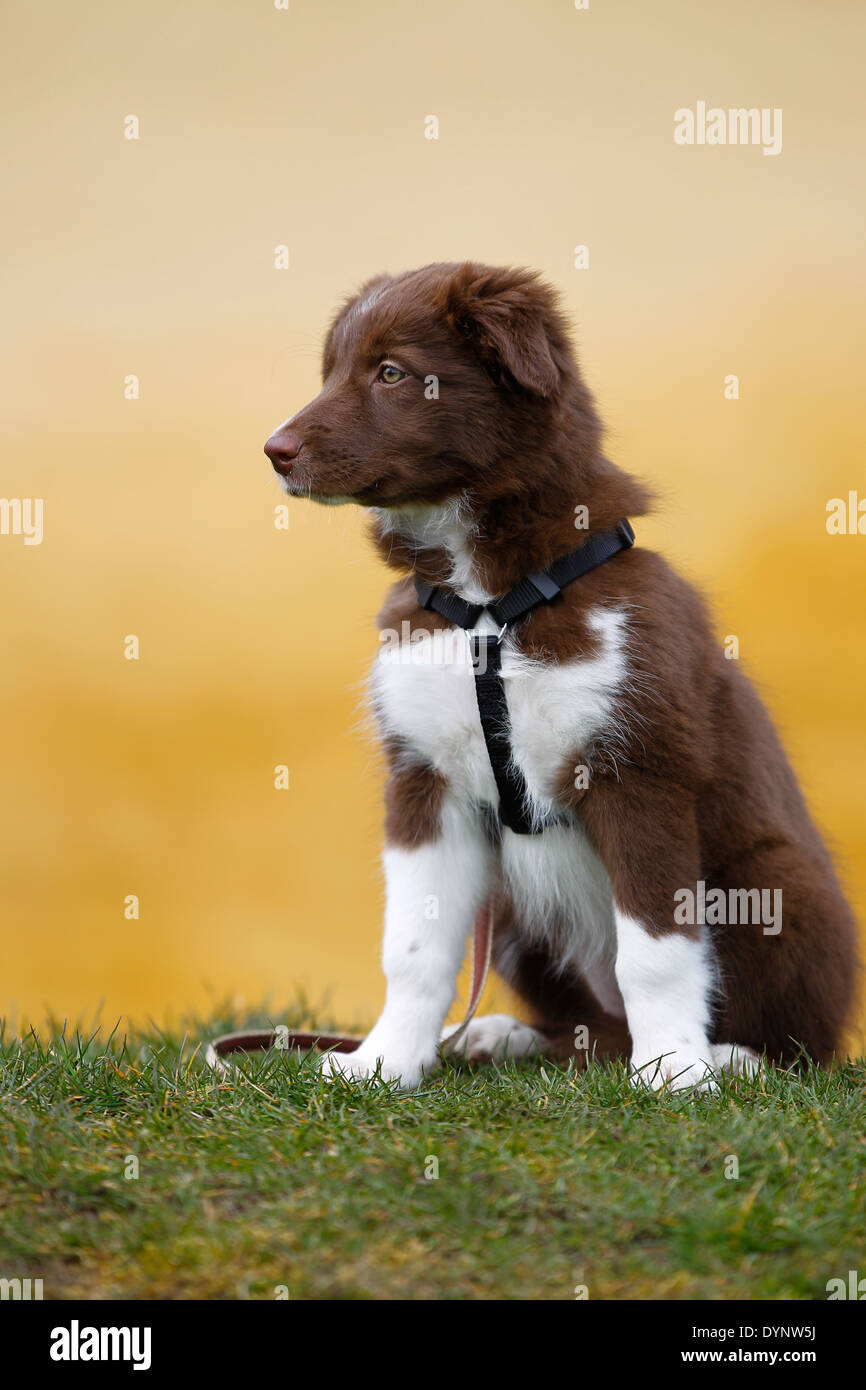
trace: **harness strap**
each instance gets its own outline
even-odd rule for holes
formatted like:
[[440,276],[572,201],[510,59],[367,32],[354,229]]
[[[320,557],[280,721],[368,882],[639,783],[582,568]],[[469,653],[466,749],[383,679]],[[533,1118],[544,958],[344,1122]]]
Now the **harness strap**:
[[633,546],[635,534],[629,522],[625,519],[612,531],[591,534],[581,547],[557,559],[547,570],[531,572],[503,596],[486,604],[471,604],[456,594],[415,578],[415,588],[422,608],[436,610],[449,621],[465,629],[474,628],[485,608],[500,626],[509,625],[543,602],[550,602],[569,584],[603,563],[621,550]]
[[[501,824],[518,834],[533,834],[537,829],[526,814],[529,801],[525,780],[518,766],[513,762],[509,732],[509,716],[501,668],[501,645],[498,636],[473,633],[470,638],[477,701],[481,726],[499,797],[499,817]],[[547,817],[543,826],[566,823],[566,816]]]
[[547,570],[531,572],[503,596],[486,604],[471,604],[458,595],[416,579],[415,586],[421,607],[438,612],[452,623],[467,630],[475,628],[484,609],[502,628],[498,636],[469,633],[477,700],[482,731],[498,793],[500,824],[520,835],[540,833],[549,826],[567,823],[567,816],[550,816],[541,824],[533,823],[527,815],[528,795],[524,777],[512,757],[509,716],[501,666],[501,639],[506,628],[542,603],[555,600],[563,588],[635,542],[634,530],[626,519],[612,531],[591,534],[580,548],[557,559]]
[[416,578],[415,587],[421,606],[426,609],[434,609],[454,625],[467,629],[474,627],[484,610],[484,604],[471,604],[456,594],[450,593]]
[[499,797],[499,815],[501,823],[518,833],[529,833],[524,811],[525,784],[522,775],[515,776],[511,770],[511,747],[509,735],[509,717],[501,669],[501,644],[495,635],[470,634],[470,640],[477,702],[482,730]]

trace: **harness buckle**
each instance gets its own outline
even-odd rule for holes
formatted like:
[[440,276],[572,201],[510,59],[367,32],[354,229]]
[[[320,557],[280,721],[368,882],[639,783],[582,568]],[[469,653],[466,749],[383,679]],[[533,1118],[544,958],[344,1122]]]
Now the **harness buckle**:
[[544,599],[549,602],[561,593],[561,588],[546,571],[536,571],[527,574],[526,578]]

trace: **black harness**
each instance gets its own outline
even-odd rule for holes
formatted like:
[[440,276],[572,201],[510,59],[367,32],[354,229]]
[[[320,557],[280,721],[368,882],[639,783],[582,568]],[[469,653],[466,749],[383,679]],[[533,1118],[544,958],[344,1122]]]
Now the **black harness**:
[[531,572],[502,597],[486,604],[472,604],[454,594],[415,578],[415,586],[421,607],[435,611],[452,623],[466,630],[474,628],[484,610],[501,626],[498,635],[470,634],[470,642],[476,693],[481,726],[499,797],[499,822],[517,834],[539,834],[549,826],[567,823],[567,817],[551,817],[538,826],[527,817],[528,796],[524,777],[512,756],[509,718],[501,667],[501,641],[507,628],[543,602],[554,601],[563,588],[635,542],[634,530],[626,519],[612,531],[591,535],[583,546],[557,559],[548,570]]

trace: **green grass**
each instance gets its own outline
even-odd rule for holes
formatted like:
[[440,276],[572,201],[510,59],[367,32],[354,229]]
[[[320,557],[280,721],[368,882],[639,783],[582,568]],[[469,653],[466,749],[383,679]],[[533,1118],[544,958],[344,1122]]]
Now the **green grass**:
[[[409,1097],[377,1082],[361,1088],[321,1082],[310,1060],[278,1054],[246,1059],[227,1082],[213,1079],[195,1054],[197,1041],[225,1028],[263,1022],[221,1017],[190,1029],[190,1036],[74,1037],[49,1033],[0,1045],[0,1276],[41,1278],[48,1298],[274,1298],[280,1285],[294,1298],[457,1298],[572,1299],[576,1284],[587,1285],[590,1298],[824,1298],[826,1281],[856,1268],[865,1274],[866,1068],[863,1063],[730,1082],[710,1096],[654,1095],[632,1089],[621,1066],[596,1066],[584,1074],[537,1060],[466,1072],[451,1066]],[[138,1160],[138,1177],[125,1177],[129,1155]],[[725,1177],[731,1156],[739,1163],[739,1178]],[[438,1161],[438,1179],[426,1179],[431,1157]]]

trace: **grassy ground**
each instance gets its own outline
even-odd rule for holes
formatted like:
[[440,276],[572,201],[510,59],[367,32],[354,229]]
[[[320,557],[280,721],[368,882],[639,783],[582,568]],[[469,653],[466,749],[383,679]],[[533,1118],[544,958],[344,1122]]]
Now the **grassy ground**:
[[[737,1080],[710,1097],[656,1096],[633,1090],[620,1067],[593,1067],[586,1076],[537,1061],[467,1072],[450,1067],[411,1097],[376,1083],[360,1089],[320,1082],[309,1060],[278,1054],[246,1060],[230,1081],[216,1081],[205,1071],[190,1040],[152,1032],[132,1039],[43,1036],[0,1046],[0,1277],[43,1278],[45,1298],[275,1298],[281,1285],[292,1298],[444,1298],[571,1299],[582,1284],[591,1298],[825,1298],[827,1279],[866,1269],[866,1066],[862,1063],[796,1076],[772,1071],[759,1081]],[[253,1020],[222,1018],[189,1030],[194,1040]]]

